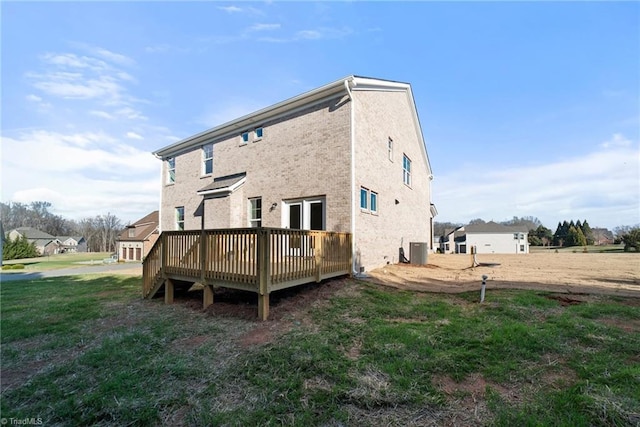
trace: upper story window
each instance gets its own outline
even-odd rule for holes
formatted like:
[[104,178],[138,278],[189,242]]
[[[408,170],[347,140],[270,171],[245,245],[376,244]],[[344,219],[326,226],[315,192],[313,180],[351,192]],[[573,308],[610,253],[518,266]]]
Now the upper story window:
[[242,133],[241,136],[241,145],[247,144],[249,142],[250,138],[254,142],[260,141],[264,135],[264,131],[263,127],[258,127],[256,128],[252,130],[254,131],[247,131]]
[[368,210],[368,190],[365,188],[361,187],[360,192],[360,208],[364,210]]
[[403,181],[405,185],[410,186],[411,186],[411,160],[405,155],[407,154],[403,154]]
[[176,220],[176,230],[184,230],[184,223],[185,219],[184,212],[184,206],[180,206],[182,207],[177,207],[175,208]]
[[391,161],[393,161],[393,140],[389,137],[387,146],[388,152],[388,159]]
[[377,213],[377,193],[376,193],[372,191],[370,193],[370,212],[375,213]]
[[261,198],[254,198],[249,200],[249,207],[250,211],[249,214],[249,223],[250,227],[262,227],[262,207]]
[[135,229],[134,227],[130,227],[128,230],[128,237],[131,237],[129,238],[135,237]]
[[209,175],[213,173],[213,144],[207,144],[202,147],[202,151],[203,165],[202,173],[205,175]]
[[175,182],[175,174],[176,170],[175,165],[175,158],[170,158],[168,159],[167,160],[167,183],[171,184]]

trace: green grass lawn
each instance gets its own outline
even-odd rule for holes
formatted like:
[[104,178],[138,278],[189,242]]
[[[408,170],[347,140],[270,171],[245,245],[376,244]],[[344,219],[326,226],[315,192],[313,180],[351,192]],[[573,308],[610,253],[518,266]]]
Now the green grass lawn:
[[[571,295],[562,300],[553,295],[530,291],[491,291],[484,304],[479,304],[477,293],[451,295],[402,292],[348,279],[332,282],[333,291],[327,299],[307,302],[277,319],[265,323],[219,314],[194,309],[195,301],[177,298],[174,306],[140,299],[140,277],[83,276],[1,284],[2,418],[40,417],[46,425],[301,425],[373,425],[481,425],[632,426],[640,424],[640,300],[601,296]],[[295,291],[308,293],[319,285],[312,285]],[[272,317],[279,312],[277,304],[272,307]]]
[[88,263],[102,263],[104,259],[109,258],[111,254],[110,252],[94,252],[90,253],[69,253],[25,259],[3,261],[3,265],[23,264],[25,268],[20,270],[3,270],[3,272],[18,272],[41,271],[65,268],[79,267]]

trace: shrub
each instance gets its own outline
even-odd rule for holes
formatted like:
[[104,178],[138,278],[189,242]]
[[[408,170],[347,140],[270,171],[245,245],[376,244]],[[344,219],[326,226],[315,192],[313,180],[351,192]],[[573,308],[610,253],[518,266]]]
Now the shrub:
[[634,227],[626,233],[621,236],[621,239],[624,244],[624,252],[628,252],[632,250],[632,247],[636,252],[640,252],[640,227]]
[[23,269],[26,267],[22,264],[13,264],[9,265],[6,265],[2,266],[2,270],[16,270]]

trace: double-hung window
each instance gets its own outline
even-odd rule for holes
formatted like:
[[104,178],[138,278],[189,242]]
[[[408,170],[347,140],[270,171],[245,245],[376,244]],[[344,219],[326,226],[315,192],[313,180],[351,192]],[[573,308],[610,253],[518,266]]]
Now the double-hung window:
[[175,165],[175,158],[170,158],[168,159],[167,160],[167,184],[171,184],[175,182],[175,174],[176,170]]
[[249,210],[250,208],[249,216],[249,223],[250,227],[261,227],[262,223],[262,207],[261,198],[254,198],[249,200]]
[[184,230],[184,223],[185,219],[184,212],[184,206],[180,206],[182,207],[177,207],[175,208],[176,222],[176,230]]
[[405,155],[407,154],[403,154],[403,181],[405,185],[410,186],[411,186],[411,160]]
[[207,144],[202,147],[202,152],[203,166],[202,171],[203,175],[209,175],[213,173],[213,144]]

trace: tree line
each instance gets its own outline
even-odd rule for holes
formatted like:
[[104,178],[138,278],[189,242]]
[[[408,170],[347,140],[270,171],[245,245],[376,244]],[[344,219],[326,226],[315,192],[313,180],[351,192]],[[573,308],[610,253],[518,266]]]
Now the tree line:
[[[530,216],[520,217],[515,216],[511,219],[497,223],[508,226],[519,226],[528,230],[528,241],[531,246],[556,246],[560,247],[583,246],[598,244],[613,243],[625,245],[625,251],[634,249],[640,252],[640,226],[621,226],[614,228],[613,232],[605,228],[591,228],[587,220],[566,221],[559,222],[555,232],[544,226],[538,218]],[[434,236],[443,236],[464,224],[444,222],[434,222]],[[478,218],[470,221],[468,225],[483,224],[487,223],[482,219]]]
[[66,219],[51,212],[51,203],[44,201],[37,201],[29,204],[17,203],[0,203],[0,221],[5,234],[12,230],[21,227],[30,227],[47,233],[53,236],[71,236],[84,237],[87,243],[87,249],[92,252],[114,252],[116,248],[116,239],[124,227],[122,221],[111,213],[84,218],[78,221]]

